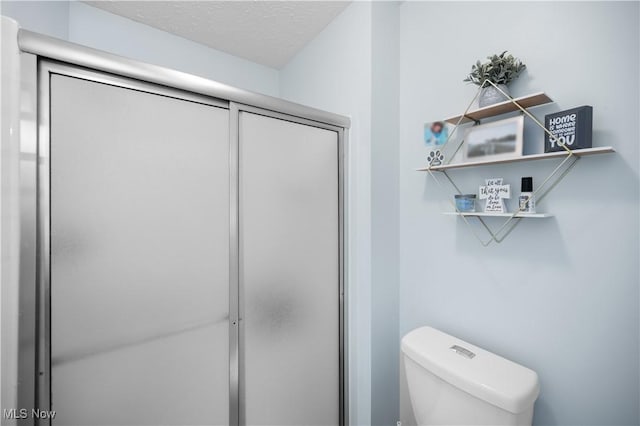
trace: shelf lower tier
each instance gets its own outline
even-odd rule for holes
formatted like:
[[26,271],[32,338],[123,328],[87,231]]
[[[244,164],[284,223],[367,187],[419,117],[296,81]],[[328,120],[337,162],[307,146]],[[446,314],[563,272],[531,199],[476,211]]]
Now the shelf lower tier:
[[[569,154],[565,151],[560,151],[558,152],[545,153],[526,155],[518,157],[495,160],[469,162],[448,164],[417,169],[417,171],[442,171],[450,169],[473,167],[488,165],[501,164],[526,161],[540,160],[567,157]],[[573,155],[580,157],[584,156],[616,152],[613,148],[609,146],[598,147],[573,150]]]
[[[478,217],[511,217],[514,213],[496,213],[474,212],[444,212],[441,214],[455,216]],[[515,215],[518,218],[549,218],[554,216],[553,214],[545,213],[535,213],[527,214],[523,213],[519,213]]]

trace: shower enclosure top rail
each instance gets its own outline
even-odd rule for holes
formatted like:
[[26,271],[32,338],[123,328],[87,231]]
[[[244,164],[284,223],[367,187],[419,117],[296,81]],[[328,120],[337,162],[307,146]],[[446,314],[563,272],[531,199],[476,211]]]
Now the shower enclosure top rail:
[[117,55],[29,31],[21,28],[18,33],[18,44],[21,51],[56,60],[145,81],[188,91],[234,102],[292,115],[321,123],[329,124],[344,128],[350,128],[350,119],[347,117],[269,96],[232,87],[206,78],[151,64],[141,62]]

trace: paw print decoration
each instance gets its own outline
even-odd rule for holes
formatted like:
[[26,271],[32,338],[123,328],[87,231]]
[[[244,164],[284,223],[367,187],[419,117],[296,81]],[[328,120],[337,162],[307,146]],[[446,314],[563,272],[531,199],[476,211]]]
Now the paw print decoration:
[[442,153],[440,149],[435,149],[430,151],[427,158],[427,162],[429,166],[438,166],[443,164],[444,163],[445,157],[443,153]]

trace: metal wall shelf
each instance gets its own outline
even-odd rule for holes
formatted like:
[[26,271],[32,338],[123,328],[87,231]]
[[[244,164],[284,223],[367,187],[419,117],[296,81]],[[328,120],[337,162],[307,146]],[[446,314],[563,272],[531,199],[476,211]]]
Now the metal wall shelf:
[[[532,195],[539,202],[566,176],[580,158],[585,156],[615,152],[614,148],[607,146],[572,151],[565,147],[563,151],[495,160],[476,161],[432,166],[417,169],[417,171],[426,172],[431,176],[440,187],[451,186],[458,195],[463,193],[448,171],[453,169],[513,163],[538,160],[559,159],[559,163],[547,177],[543,179]],[[516,98],[512,98],[493,83],[487,80],[481,86],[463,114],[444,120],[455,125],[446,142],[439,148],[443,152],[450,141],[451,137],[462,124],[473,122],[477,124],[482,119],[518,111],[533,121],[546,135],[553,136],[541,121],[531,114],[527,109],[553,102],[551,98],[542,92]],[[522,219],[538,219],[554,217],[552,214],[544,213],[528,214],[520,212],[505,213],[461,212],[457,211],[453,198],[449,199],[455,211],[442,213],[446,215],[458,216],[467,224],[474,235],[483,246],[487,246],[493,242],[500,243],[505,239]],[[509,100],[482,108],[471,110],[482,89],[491,85]],[[479,234],[470,223],[468,218],[475,218],[489,236],[488,240]],[[496,228],[484,220],[489,217],[505,219],[503,223]],[[452,149],[451,159],[463,145],[464,139]],[[438,176],[444,177],[442,183]]]
[[511,213],[496,213],[474,212],[444,212],[441,214],[454,216],[475,217],[498,217],[502,218],[506,217],[525,218],[532,218],[536,219],[545,218],[549,218],[554,216],[553,214],[545,213],[515,213],[515,217],[513,212]]
[[489,165],[493,165],[510,163],[526,161],[541,160],[566,157],[570,155],[574,155],[579,157],[584,156],[600,154],[611,153],[615,152],[614,148],[610,146],[604,146],[606,147],[584,148],[586,149],[573,150],[571,154],[566,151],[562,151],[538,154],[526,155],[518,157],[494,160],[477,161],[461,163],[456,163],[415,169],[418,171],[440,171],[452,169],[473,167]]

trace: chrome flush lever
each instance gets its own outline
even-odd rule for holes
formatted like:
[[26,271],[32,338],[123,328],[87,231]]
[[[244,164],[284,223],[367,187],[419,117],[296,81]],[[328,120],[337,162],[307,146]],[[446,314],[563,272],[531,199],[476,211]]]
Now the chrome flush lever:
[[449,348],[458,354],[465,357],[466,358],[471,359],[475,357],[475,353],[474,353],[467,349],[463,347],[456,345],[454,345]]

